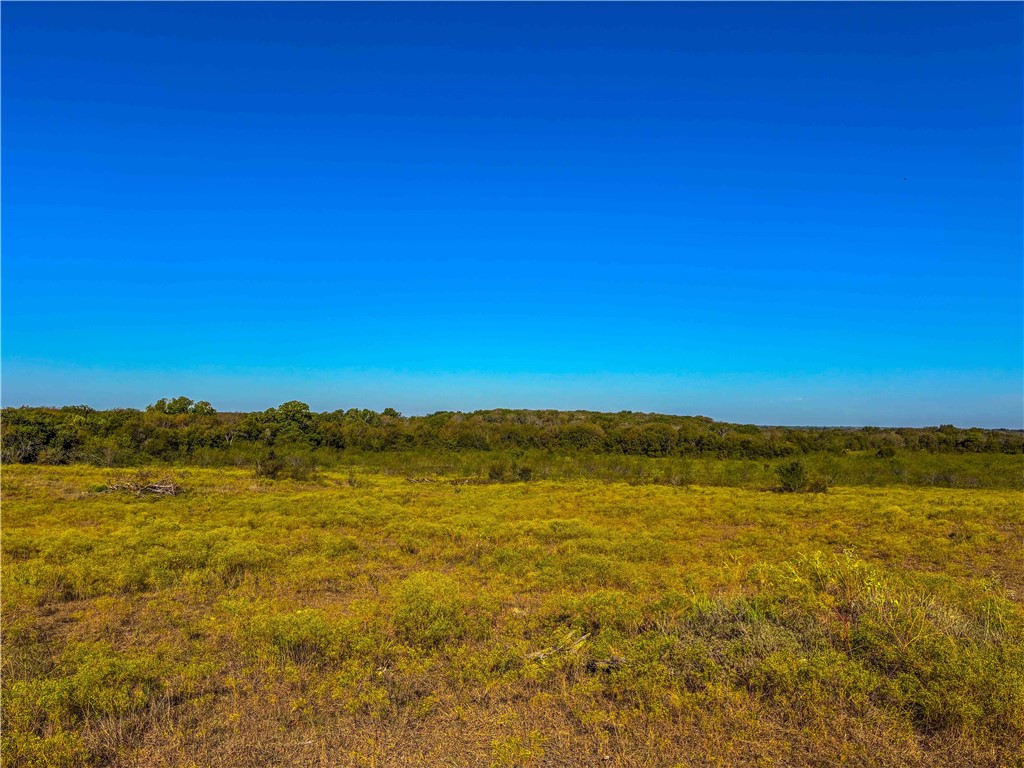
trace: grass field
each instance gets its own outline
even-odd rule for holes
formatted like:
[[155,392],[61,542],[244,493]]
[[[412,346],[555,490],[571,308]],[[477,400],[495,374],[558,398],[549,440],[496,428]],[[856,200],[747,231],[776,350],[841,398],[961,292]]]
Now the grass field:
[[7,466],[3,473],[3,765],[8,766],[834,766],[1024,766],[1024,494],[1014,489],[833,486],[828,493],[783,494],[749,488],[610,482],[583,479],[469,484],[441,476],[428,483],[353,470],[302,481],[258,481],[249,470],[178,469],[183,495],[147,498],[108,490],[118,471],[85,467]]

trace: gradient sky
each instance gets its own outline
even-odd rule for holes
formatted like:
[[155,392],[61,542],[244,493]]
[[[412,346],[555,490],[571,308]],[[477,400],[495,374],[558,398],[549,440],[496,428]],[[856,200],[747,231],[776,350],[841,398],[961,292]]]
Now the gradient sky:
[[4,3],[2,10],[2,398],[4,405],[81,403],[136,407],[181,393],[223,409],[260,409],[297,398],[317,409],[393,406],[406,413],[490,407],[544,407],[701,413],[721,420],[791,424],[940,424],[1024,428],[1024,274],[1022,148],[1024,6],[1018,3],[644,4]]

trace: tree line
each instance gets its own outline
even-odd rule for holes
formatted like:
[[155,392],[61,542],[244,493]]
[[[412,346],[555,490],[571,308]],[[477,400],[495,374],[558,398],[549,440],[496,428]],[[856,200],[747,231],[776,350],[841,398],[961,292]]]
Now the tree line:
[[1024,432],[1017,430],[960,429],[950,425],[922,428],[845,428],[777,427],[720,422],[704,416],[677,416],[651,413],[497,409],[471,412],[439,412],[423,416],[404,416],[390,407],[380,412],[356,408],[317,413],[300,401],[290,401],[261,412],[217,412],[209,402],[180,397],[160,400],[141,411],[136,409],[96,410],[87,406],[3,408],[0,432],[3,462],[59,464],[81,462],[112,466],[134,465],[150,461],[223,463],[242,463],[275,454],[316,451],[319,457],[342,451],[486,451],[545,450],[555,453],[589,452],[653,457],[686,456],[769,459],[817,453],[873,452],[884,458],[898,451],[986,453],[1024,453]]

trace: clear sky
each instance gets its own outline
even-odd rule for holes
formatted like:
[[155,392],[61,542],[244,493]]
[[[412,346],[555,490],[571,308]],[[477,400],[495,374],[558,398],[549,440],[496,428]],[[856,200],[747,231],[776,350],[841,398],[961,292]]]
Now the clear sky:
[[2,7],[2,398],[4,405],[80,404],[141,407],[167,395],[210,400],[219,410],[260,409],[297,398],[317,409],[393,406],[406,413],[496,406],[662,411],[757,423],[1024,426],[1024,281],[1022,147],[1024,5],[1017,3],[643,4],[7,3]]

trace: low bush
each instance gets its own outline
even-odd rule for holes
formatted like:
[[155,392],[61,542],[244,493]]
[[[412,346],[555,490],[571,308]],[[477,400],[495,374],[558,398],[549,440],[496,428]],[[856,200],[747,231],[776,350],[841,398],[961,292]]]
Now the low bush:
[[402,642],[425,649],[435,649],[462,639],[470,632],[470,623],[466,615],[467,602],[462,598],[457,584],[451,577],[435,572],[419,572],[403,580],[397,590],[393,617],[396,631]]
[[319,469],[311,457],[290,454],[280,457],[271,452],[266,458],[255,460],[254,473],[255,478],[272,480],[287,479],[301,481],[315,480],[321,478]]
[[781,465],[776,468],[776,474],[780,483],[780,490],[784,492],[796,492],[804,490],[808,484],[808,474],[805,465],[800,461],[794,461]]

